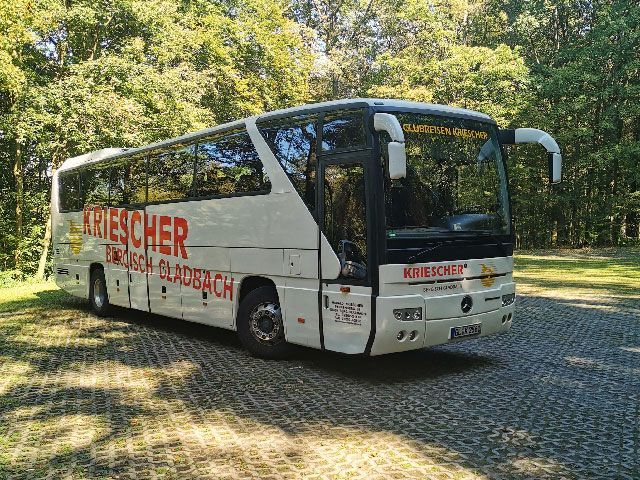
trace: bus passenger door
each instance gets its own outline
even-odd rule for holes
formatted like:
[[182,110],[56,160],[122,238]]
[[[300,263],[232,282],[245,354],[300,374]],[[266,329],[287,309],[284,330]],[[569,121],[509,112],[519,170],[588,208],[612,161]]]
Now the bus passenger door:
[[320,163],[319,187],[320,224],[327,241],[340,260],[340,272],[337,279],[327,278],[328,271],[322,271],[321,281],[322,295],[320,308],[322,317],[322,332],[324,347],[329,350],[345,353],[356,354],[364,352],[371,332],[372,312],[372,298],[371,277],[368,242],[367,186],[365,181],[367,166],[363,159],[350,153],[347,157],[343,155],[322,159]]
[[[128,267],[127,263],[128,259],[126,243],[121,241],[120,209],[113,207],[104,207],[101,209],[94,209],[94,217],[97,213],[98,223],[105,231],[103,235],[106,242],[104,245],[107,269],[105,273],[105,279],[107,283],[107,290],[110,304],[128,308],[130,307],[128,287]],[[113,222],[113,228],[111,232],[107,229]]]
[[174,246],[171,239],[165,240],[165,235],[171,236],[173,229],[173,222],[175,218],[171,213],[175,208],[172,204],[147,206],[145,210],[145,227],[148,293],[149,301],[149,308],[151,313],[182,319],[182,310],[181,287],[183,275],[182,270],[183,263],[180,256],[173,255]]
[[145,213],[142,209],[128,210],[128,217],[129,231],[127,248],[128,250],[128,278],[130,307],[138,310],[149,311],[147,276],[147,270],[150,265],[147,261],[147,257],[145,249],[144,229]]
[[[105,242],[102,246],[105,250],[105,261],[106,271],[104,272],[107,285],[107,292],[109,296],[109,304],[121,307],[129,308],[129,282],[127,278],[127,245],[120,242],[120,232],[119,228],[120,216],[120,210],[116,208],[111,208],[106,207],[94,207],[93,211],[94,223],[94,232]],[[114,223],[113,236],[111,236],[108,228],[112,222]]]

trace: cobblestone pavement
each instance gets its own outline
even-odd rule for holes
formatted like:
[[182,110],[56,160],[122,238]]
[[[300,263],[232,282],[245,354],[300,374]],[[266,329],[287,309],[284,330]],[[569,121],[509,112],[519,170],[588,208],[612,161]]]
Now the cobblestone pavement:
[[233,333],[134,312],[122,312],[113,319],[98,319],[77,301],[64,297],[62,306],[0,314],[0,477],[7,478],[307,478],[631,478],[640,479],[640,299],[581,296],[547,297],[526,295],[518,297],[518,316],[511,334],[416,352],[369,359],[302,350],[292,360],[277,362],[254,359],[243,351]]

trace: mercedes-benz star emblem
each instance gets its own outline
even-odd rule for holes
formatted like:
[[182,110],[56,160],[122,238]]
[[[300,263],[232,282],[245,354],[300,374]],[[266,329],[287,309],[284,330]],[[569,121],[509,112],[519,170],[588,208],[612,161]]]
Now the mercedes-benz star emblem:
[[467,313],[471,310],[473,305],[473,301],[471,297],[467,295],[468,296],[464,296],[461,302],[461,309],[463,313]]

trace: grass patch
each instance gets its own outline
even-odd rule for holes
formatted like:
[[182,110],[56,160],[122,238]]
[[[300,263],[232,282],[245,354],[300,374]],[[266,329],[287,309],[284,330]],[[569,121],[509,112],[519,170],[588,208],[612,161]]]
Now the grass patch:
[[65,304],[68,306],[70,295],[59,289],[53,281],[27,281],[10,287],[0,288],[0,313],[17,311],[36,308],[50,308],[61,307]]
[[570,250],[527,252],[519,252],[515,256],[514,279],[527,290],[542,291],[569,291],[573,293],[593,293],[635,297],[640,295],[640,249],[623,249],[621,250]]

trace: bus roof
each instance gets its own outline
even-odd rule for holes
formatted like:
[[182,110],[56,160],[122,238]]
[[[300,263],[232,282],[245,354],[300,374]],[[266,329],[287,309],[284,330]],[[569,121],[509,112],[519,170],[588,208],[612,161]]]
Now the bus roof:
[[382,107],[390,109],[396,108],[399,109],[418,110],[437,115],[461,116],[481,121],[495,123],[491,117],[482,113],[466,109],[437,104],[426,103],[391,99],[367,98],[358,98],[354,99],[345,99],[305,105],[296,107],[264,113],[256,117],[258,121],[292,115],[345,108],[372,107]]
[[443,105],[390,99],[366,98],[357,98],[353,99],[345,99],[304,105],[265,113],[190,133],[177,137],[134,148],[106,148],[91,152],[65,160],[58,171],[63,171],[105,160],[111,160],[159,149],[186,142],[215,133],[242,127],[248,119],[253,119],[258,122],[277,118],[310,113],[342,109],[376,107],[387,110],[399,109],[415,110],[436,115],[457,116],[479,121],[496,123],[491,117],[485,114],[471,110]]

